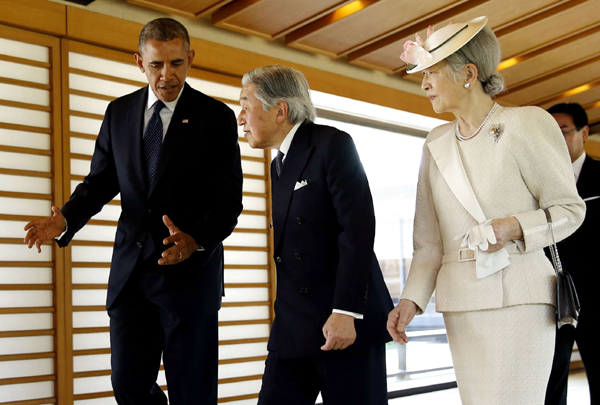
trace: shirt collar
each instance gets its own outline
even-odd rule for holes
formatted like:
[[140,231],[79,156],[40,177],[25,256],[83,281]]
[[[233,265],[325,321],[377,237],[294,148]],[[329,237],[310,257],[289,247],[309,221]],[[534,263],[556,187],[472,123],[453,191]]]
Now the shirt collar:
[[[149,84],[148,86],[148,97],[147,110],[150,110],[158,99],[157,97],[150,86]],[[174,101],[167,102],[163,101],[164,104],[166,108],[167,108],[172,112],[174,112],[175,108],[182,93],[183,89],[186,86],[183,86],[180,92],[177,97]]]
[[585,150],[580,157],[575,160],[572,164],[572,165],[576,183],[580,175],[586,156]]
[[284,161],[288,153],[295,134],[302,123],[296,123],[290,131],[286,136],[282,142],[279,149],[284,155]]

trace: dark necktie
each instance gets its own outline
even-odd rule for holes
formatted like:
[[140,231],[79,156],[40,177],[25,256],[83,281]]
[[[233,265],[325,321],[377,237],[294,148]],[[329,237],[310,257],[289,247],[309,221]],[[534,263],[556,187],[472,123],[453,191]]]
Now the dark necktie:
[[275,164],[277,176],[279,178],[280,176],[283,164],[283,157],[286,155],[280,151],[279,150],[275,159]]
[[[159,111],[165,106],[161,100],[157,100],[154,105],[154,109],[145,129],[143,141],[143,150],[144,154],[147,180],[148,187],[150,187],[154,179],[163,141],[163,126]],[[146,239],[143,250],[143,256],[144,260],[148,259],[156,249],[156,247],[150,233],[148,233]]]

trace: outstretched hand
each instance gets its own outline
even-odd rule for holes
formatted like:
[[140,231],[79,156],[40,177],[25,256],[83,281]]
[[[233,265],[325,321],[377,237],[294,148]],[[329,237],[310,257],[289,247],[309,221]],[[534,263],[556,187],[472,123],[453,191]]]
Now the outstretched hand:
[[175,245],[166,250],[162,253],[162,257],[158,262],[159,265],[171,265],[180,263],[188,258],[200,247],[190,235],[179,230],[167,215],[163,215],[163,221],[169,230],[170,236],[163,240],[163,245],[169,245],[174,243]]
[[388,316],[387,329],[394,341],[395,341],[401,344],[408,343],[409,340],[406,334],[406,328],[416,314],[417,310],[417,305],[413,302],[403,298],[394,309],[390,312]]
[[24,230],[27,231],[24,241],[30,249],[35,245],[37,247],[38,253],[41,253],[41,245],[46,242],[54,239],[62,234],[66,229],[66,221],[64,216],[57,206],[52,206],[52,215],[49,217],[31,221],[25,225]]

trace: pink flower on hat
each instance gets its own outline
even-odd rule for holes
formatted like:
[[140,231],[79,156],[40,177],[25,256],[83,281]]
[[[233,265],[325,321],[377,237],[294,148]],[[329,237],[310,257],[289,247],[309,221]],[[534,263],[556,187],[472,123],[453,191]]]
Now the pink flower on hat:
[[429,52],[425,50],[419,42],[423,43],[421,39],[418,35],[417,38],[418,42],[412,41],[406,41],[404,45],[404,52],[400,55],[400,59],[409,64],[413,65],[417,65],[420,63],[425,64],[430,62],[433,58]]

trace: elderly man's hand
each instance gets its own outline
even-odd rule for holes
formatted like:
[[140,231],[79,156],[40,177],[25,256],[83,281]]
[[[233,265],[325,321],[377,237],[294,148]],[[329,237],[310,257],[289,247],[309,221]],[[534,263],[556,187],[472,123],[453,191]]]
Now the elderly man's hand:
[[159,265],[170,265],[177,264],[188,258],[200,247],[190,235],[179,230],[167,215],[163,215],[163,221],[169,230],[170,236],[163,240],[163,245],[176,244],[162,253],[162,257],[158,262]]
[[354,323],[354,319],[352,316],[338,313],[332,313],[323,327],[323,334],[326,339],[326,343],[320,349],[324,351],[335,350],[342,350],[353,344],[356,339],[356,333]]
[[50,217],[34,220],[25,225],[24,230],[27,231],[24,241],[30,249],[35,245],[37,247],[38,253],[41,253],[41,245],[47,241],[51,241],[62,234],[66,229],[66,220],[59,208],[55,206],[52,206],[52,214]]

